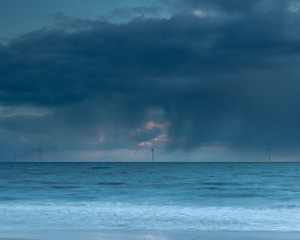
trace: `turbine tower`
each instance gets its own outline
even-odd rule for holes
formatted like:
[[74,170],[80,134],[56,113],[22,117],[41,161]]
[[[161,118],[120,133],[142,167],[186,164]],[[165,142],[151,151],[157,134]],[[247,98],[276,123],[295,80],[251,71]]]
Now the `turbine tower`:
[[38,149],[39,155],[39,162],[41,162],[41,149],[40,148]]
[[154,162],[154,149],[152,147],[152,162]]

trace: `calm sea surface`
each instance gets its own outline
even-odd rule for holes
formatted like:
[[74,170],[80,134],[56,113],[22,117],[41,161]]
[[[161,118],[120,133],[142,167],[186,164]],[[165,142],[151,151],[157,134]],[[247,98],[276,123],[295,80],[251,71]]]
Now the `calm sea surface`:
[[300,224],[300,163],[45,163],[0,163],[0,230],[21,229],[130,229],[181,230],[228,231],[298,231]]

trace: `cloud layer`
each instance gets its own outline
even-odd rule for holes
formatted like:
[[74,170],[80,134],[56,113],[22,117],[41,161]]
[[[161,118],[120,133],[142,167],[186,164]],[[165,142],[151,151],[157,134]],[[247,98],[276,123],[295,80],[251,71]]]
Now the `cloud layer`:
[[300,129],[299,92],[300,21],[296,1],[189,1],[162,2],[174,12],[171,18],[141,17],[119,24],[101,20],[74,19],[64,26],[42,29],[23,35],[0,47],[0,101],[6,113],[1,115],[0,126],[6,135],[17,137],[10,145],[11,150],[22,143],[29,146],[43,145],[44,149],[59,150],[105,150],[127,149],[136,150],[152,146],[170,151],[181,149],[189,151],[215,146],[238,152],[249,150],[260,151],[271,147],[282,153],[288,151],[298,155]]

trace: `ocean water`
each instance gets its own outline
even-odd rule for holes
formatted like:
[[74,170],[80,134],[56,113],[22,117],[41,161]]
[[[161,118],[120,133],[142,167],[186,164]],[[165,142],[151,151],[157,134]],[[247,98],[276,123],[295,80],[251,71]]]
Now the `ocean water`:
[[120,163],[42,163],[0,163],[0,232],[7,234],[18,233],[18,237],[22,237],[22,232],[39,231],[87,230],[100,231],[124,230],[187,231],[265,231],[292,232],[300,230],[300,163]]

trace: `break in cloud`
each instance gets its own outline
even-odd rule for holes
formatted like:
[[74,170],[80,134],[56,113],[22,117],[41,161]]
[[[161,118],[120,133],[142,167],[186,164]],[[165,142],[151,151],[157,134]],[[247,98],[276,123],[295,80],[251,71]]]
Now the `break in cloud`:
[[142,16],[123,23],[114,23],[103,20],[68,19],[64,26],[41,29],[15,38],[5,45],[0,46],[0,92],[1,112],[0,123],[3,158],[16,149],[33,149],[39,146],[49,152],[64,151],[116,151],[142,151],[153,147],[171,152],[176,150],[189,151],[211,148],[222,149],[238,153],[249,151],[260,153],[271,147],[282,154],[298,154],[300,130],[299,90],[300,22],[298,11],[300,6],[298,1],[231,1],[209,0],[189,1],[160,1],[172,14],[165,17]]

